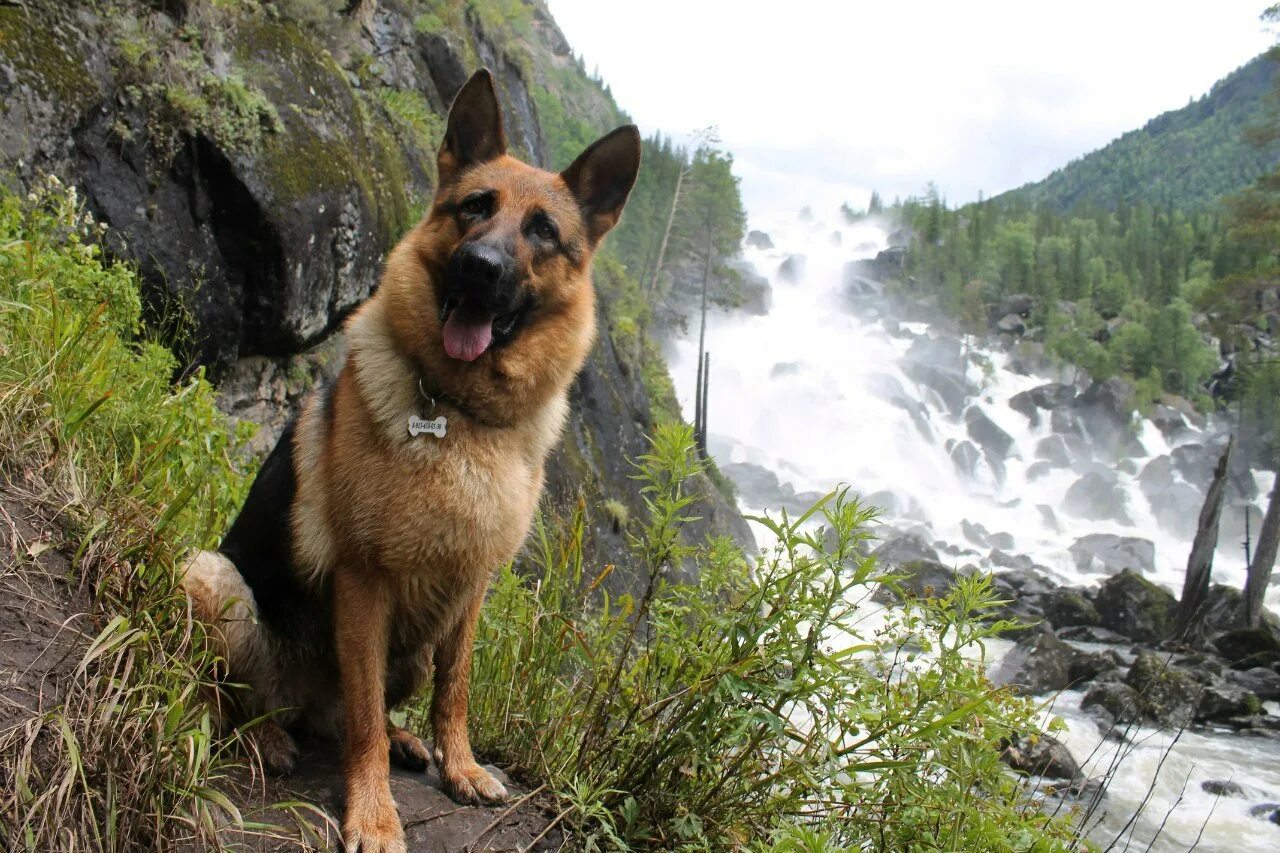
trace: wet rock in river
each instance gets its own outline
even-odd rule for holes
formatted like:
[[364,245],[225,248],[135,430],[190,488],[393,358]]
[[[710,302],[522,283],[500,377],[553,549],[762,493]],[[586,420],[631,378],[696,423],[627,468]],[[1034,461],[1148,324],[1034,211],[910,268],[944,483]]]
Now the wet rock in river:
[[1145,579],[1135,572],[1126,568],[1101,584],[1094,599],[1094,604],[1101,618],[1102,626],[1131,639],[1149,643],[1163,641],[1172,629],[1177,600],[1168,591]]
[[1081,706],[1084,710],[1102,709],[1118,726],[1123,726],[1137,719],[1140,714],[1138,692],[1123,681],[1096,681],[1089,688],[1082,699]]
[[1088,573],[1100,573],[1112,575],[1127,568],[1144,574],[1155,570],[1155,544],[1145,538],[1120,536],[1111,534],[1090,534],[1076,540],[1069,548],[1077,571]]
[[1149,651],[1141,651],[1125,678],[1125,683],[1136,691],[1138,696],[1138,709],[1142,715],[1163,724],[1178,727],[1188,725],[1195,715],[1197,686],[1193,679],[1183,671],[1169,665],[1165,659]]
[[1071,626],[1101,626],[1101,616],[1091,600],[1078,588],[1061,588],[1050,592],[1044,603],[1044,615],[1055,628]]
[[897,532],[885,537],[881,544],[872,551],[882,569],[888,570],[909,562],[923,560],[939,562],[939,555],[935,548],[920,533],[906,532]]
[[762,231],[754,229],[748,232],[745,241],[746,245],[765,250],[774,249],[774,244],[769,234]]
[[1244,671],[1240,671],[1228,669],[1224,673],[1226,680],[1254,694],[1262,701],[1280,701],[1280,675],[1271,669],[1263,667],[1255,667]]
[[1246,796],[1243,787],[1234,781],[1228,780],[1206,780],[1201,783],[1201,789],[1206,793],[1216,796],[1223,796],[1243,798]]
[[982,458],[981,453],[973,443],[967,440],[963,440],[954,444],[950,449],[949,455],[958,473],[970,478],[975,477],[978,465]]
[[898,576],[894,583],[897,589],[888,584],[881,584],[871,598],[878,603],[888,603],[899,598],[898,590],[907,595],[922,598],[940,597],[949,593],[955,584],[956,572],[935,560],[919,559],[898,563],[891,573]]
[[972,406],[965,413],[965,422],[968,435],[989,457],[1001,460],[1007,457],[1015,440],[1000,427],[983,411],[978,406]]
[[1021,737],[1005,746],[1001,755],[1002,760],[1013,769],[1032,776],[1058,780],[1076,781],[1084,778],[1079,765],[1063,743],[1053,736],[1041,733],[1034,735]]
[[998,685],[1014,685],[1022,692],[1032,695],[1055,692],[1068,688],[1071,684],[1071,667],[1077,653],[1075,649],[1048,631],[1036,633],[1020,641],[989,674],[992,682]]
[[803,277],[806,264],[806,259],[804,255],[794,254],[788,256],[779,266],[777,272],[778,278],[783,281],[789,283],[798,283]]
[[1075,516],[1092,520],[1113,520],[1129,526],[1133,523],[1128,511],[1126,496],[1115,474],[1109,470],[1102,469],[1087,472],[1068,489],[1064,501],[1065,508]]

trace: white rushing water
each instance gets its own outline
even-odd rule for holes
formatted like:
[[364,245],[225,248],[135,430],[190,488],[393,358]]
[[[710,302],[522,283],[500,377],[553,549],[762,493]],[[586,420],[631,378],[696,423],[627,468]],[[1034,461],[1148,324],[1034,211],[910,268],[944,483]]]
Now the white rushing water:
[[[873,257],[887,245],[885,229],[873,222],[846,223],[835,210],[828,218],[800,216],[751,223],[771,236],[775,249],[745,249],[747,259],[771,281],[773,305],[765,316],[713,313],[708,321],[707,349],[711,354],[708,442],[720,465],[738,478],[765,467],[796,493],[824,493],[839,483],[889,504],[885,519],[893,529],[913,529],[929,541],[952,546],[941,554],[945,563],[999,570],[990,560],[991,544],[979,546],[964,526],[977,524],[1000,539],[1000,551],[1028,557],[1058,583],[1094,585],[1107,575],[1079,570],[1069,548],[1082,535],[1102,532],[1154,542],[1155,566],[1145,576],[1179,595],[1199,507],[1161,526],[1138,478],[1151,462],[1204,445],[1215,449],[1200,456],[1215,459],[1223,437],[1189,424],[1167,436],[1150,421],[1142,421],[1129,460],[1075,458],[1070,468],[1037,464],[1037,445],[1054,433],[1046,411],[1036,426],[1008,404],[1015,394],[1066,378],[1049,370],[1028,376],[1011,369],[1012,356],[997,347],[973,346],[954,364],[977,393],[958,407],[913,378],[907,355],[914,343],[940,333],[924,324],[898,322],[864,306],[855,312],[844,294],[843,269],[849,261]],[[1143,850],[1170,807],[1182,798],[1152,850],[1187,850],[1205,824],[1197,850],[1280,850],[1280,828],[1246,816],[1249,805],[1280,800],[1280,750],[1271,741],[1225,733],[1186,733],[1170,754],[1131,842]],[[1171,736],[1142,732],[1109,787],[1106,819],[1095,835],[1104,847],[1143,800]],[[1079,707],[1080,693],[1060,695],[1052,709],[1072,727],[1064,739],[1091,775],[1102,776],[1117,749]],[[1081,518],[1065,509],[1067,492],[1084,472],[1103,467],[1115,474],[1128,520]],[[972,438],[963,415],[975,406],[1014,440],[1003,465],[980,461],[969,476],[952,460],[952,447]],[[1213,581],[1242,588],[1245,571],[1238,506],[1227,510],[1213,570]],[[670,365],[684,413],[692,421],[697,340],[696,317],[687,336],[670,344]],[[1246,799],[1216,798],[1199,788],[1204,779],[1233,779],[1248,790]],[[1246,476],[1258,518],[1272,478],[1257,470]],[[776,511],[755,489],[741,488],[744,511]],[[779,267],[791,256],[804,256],[800,276],[779,275]],[[1206,488],[1173,473],[1178,488]],[[1273,587],[1267,603],[1280,606],[1280,589]]]

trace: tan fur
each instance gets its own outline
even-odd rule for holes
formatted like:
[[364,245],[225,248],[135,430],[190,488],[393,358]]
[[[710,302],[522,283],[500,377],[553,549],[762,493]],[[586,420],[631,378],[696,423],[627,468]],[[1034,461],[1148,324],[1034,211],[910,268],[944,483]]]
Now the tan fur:
[[[257,623],[253,595],[227,559],[203,552],[190,563],[183,582],[203,617],[213,622],[232,676],[255,686],[247,699],[258,713],[285,707],[318,730],[345,730],[346,815],[342,826],[348,850],[402,851],[405,843],[388,785],[388,755],[410,766],[426,765],[426,751],[420,740],[388,723],[384,698],[394,684],[416,690],[434,667],[433,722],[436,761],[448,793],[463,802],[501,801],[506,790],[473,759],[467,731],[467,704],[474,629],[493,570],[512,559],[527,535],[542,488],[545,458],[558,439],[568,411],[567,392],[596,335],[595,304],[589,273],[592,250],[618,217],[638,164],[639,134],[607,137],[603,154],[592,161],[589,150],[562,178],[501,154],[505,144],[489,77],[482,71],[459,94],[438,162],[442,182],[431,211],[389,254],[379,289],[346,323],[347,359],[329,393],[307,402],[292,436],[295,494],[289,513],[295,572],[316,590],[331,590],[333,632],[342,685],[340,709],[331,684],[281,654]],[[470,363],[448,358],[442,340],[443,273],[455,250],[467,240],[487,240],[510,251],[521,285],[536,296],[536,306],[510,346],[493,346]],[[460,201],[478,192],[494,194],[494,213],[478,223],[456,215]],[[448,418],[446,437],[409,436],[407,422],[412,415]],[[548,215],[557,227],[556,251],[526,236],[530,216]],[[421,394],[424,376],[437,397],[433,406]],[[273,753],[289,753],[272,731]],[[465,145],[484,150],[484,157],[466,157]]]

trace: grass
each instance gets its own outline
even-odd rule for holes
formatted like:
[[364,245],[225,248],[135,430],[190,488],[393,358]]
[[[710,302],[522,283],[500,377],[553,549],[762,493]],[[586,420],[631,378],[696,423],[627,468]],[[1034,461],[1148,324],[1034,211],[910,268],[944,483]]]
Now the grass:
[[213,390],[199,375],[175,387],[169,383],[176,365],[168,349],[141,337],[138,283],[131,268],[103,260],[94,242],[101,231],[78,211],[76,194],[51,181],[25,199],[0,191],[0,472],[7,480],[24,470],[23,490],[55,513],[65,532],[64,548],[75,555],[76,582],[91,593],[100,633],[82,638],[83,656],[59,704],[0,734],[0,837],[11,850],[87,849],[122,850],[167,846],[182,838],[210,841],[215,823],[236,809],[213,787],[230,766],[229,743],[216,736],[204,698],[213,661],[175,583],[175,568],[184,550],[215,542],[241,498],[246,479],[232,461],[238,438],[214,406]]

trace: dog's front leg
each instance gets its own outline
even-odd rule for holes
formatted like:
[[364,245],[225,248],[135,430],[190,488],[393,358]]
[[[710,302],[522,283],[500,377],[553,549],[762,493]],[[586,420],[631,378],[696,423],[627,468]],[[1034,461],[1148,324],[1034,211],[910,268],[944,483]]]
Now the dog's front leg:
[[458,625],[435,647],[434,688],[432,707],[432,727],[434,732],[437,763],[446,792],[456,801],[464,803],[502,802],[508,795],[502,784],[475,762],[469,741],[468,728],[468,704],[469,682],[475,628],[484,597],[483,586],[474,595]]
[[404,834],[389,787],[389,746],[385,718],[385,689],[391,598],[385,580],[369,570],[338,569],[334,581],[335,636],[341,676],[345,722],[344,762],[346,799],[343,832],[347,853],[405,853]]

